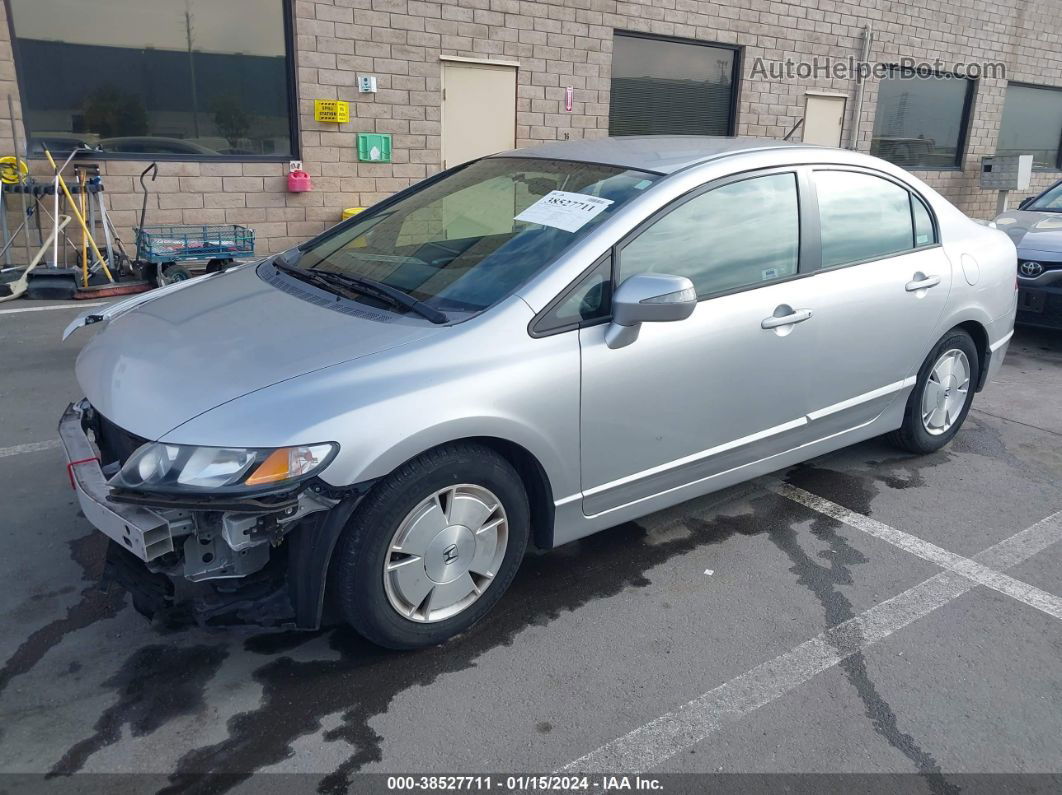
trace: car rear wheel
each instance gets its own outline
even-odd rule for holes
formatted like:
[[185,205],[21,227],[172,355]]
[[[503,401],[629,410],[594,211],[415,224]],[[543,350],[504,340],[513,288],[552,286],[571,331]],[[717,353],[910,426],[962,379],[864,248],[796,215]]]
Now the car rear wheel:
[[955,436],[969,412],[979,375],[980,362],[975,344],[968,333],[960,329],[955,329],[947,333],[928,356],[919,371],[917,383],[908,400],[902,426],[890,436],[898,446],[912,452],[926,454],[941,449]]
[[376,485],[345,528],[332,563],[333,593],[343,616],[359,633],[384,647],[409,649],[438,644],[470,627],[493,607],[512,581],[525,552],[529,531],[529,507],[522,481],[512,466],[492,449],[478,444],[460,443],[439,447],[407,463]]

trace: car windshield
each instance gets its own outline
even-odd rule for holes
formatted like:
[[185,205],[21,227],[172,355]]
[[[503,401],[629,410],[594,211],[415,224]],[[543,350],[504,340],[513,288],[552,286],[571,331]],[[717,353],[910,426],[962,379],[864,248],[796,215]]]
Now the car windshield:
[[532,158],[498,157],[479,160],[380,209],[363,214],[350,226],[304,250],[296,263],[301,268],[333,272],[378,282],[401,291],[451,317],[479,313],[515,289],[631,199],[650,186],[659,175],[605,165]]
[[1058,212],[1062,212],[1062,183],[1059,183],[1047,191],[1041,196],[1024,208],[1031,211]]

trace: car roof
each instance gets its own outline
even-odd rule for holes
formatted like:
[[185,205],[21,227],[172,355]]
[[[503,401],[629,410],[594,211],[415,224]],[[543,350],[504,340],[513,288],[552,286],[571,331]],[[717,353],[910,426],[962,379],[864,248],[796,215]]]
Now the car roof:
[[551,142],[501,153],[495,157],[529,157],[597,163],[667,174],[710,160],[739,153],[769,149],[811,147],[807,145],[763,138],[686,135],[688,136],[628,136]]

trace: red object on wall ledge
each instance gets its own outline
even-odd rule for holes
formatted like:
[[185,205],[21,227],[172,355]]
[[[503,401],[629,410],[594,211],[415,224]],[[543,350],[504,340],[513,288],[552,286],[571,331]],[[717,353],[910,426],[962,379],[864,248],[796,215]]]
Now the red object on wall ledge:
[[312,184],[310,176],[307,172],[300,170],[294,170],[289,172],[288,177],[288,192],[304,192],[312,190]]

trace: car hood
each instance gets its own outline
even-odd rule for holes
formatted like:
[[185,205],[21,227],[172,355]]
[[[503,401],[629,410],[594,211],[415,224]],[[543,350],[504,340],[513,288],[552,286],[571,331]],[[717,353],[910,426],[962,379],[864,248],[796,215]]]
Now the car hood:
[[364,308],[284,276],[275,277],[283,290],[257,276],[257,267],[244,267],[142,302],[115,316],[86,346],[76,361],[77,380],[89,401],[102,415],[131,433],[153,440],[205,411],[264,387],[317,370],[384,351],[441,332],[442,328],[382,310]]
[[1062,260],[1062,213],[1048,213],[1024,211],[1010,211],[1002,214],[995,219],[996,226],[1007,234],[1019,249],[1019,255],[1024,256],[1036,253],[1054,253]]

